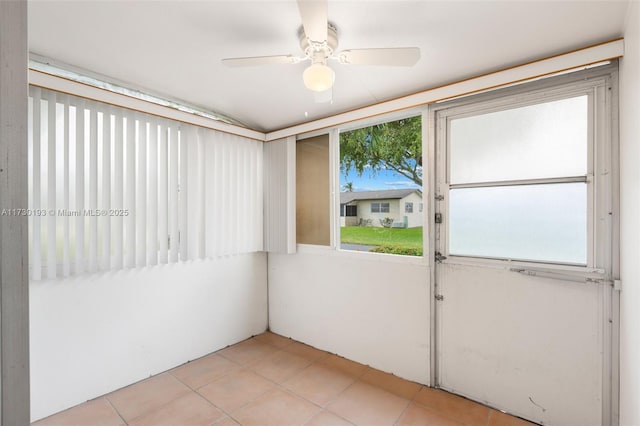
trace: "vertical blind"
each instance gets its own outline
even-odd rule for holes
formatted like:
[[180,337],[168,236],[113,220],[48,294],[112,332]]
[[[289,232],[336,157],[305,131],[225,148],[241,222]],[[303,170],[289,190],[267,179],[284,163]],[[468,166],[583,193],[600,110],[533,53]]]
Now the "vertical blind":
[[294,136],[283,139],[264,143],[264,247],[265,251],[279,253],[296,253],[296,207],[295,203],[296,149],[296,140]]
[[29,101],[29,208],[12,213],[29,215],[30,260],[32,280],[51,279],[101,271],[141,267],[258,251],[262,250],[263,232],[263,171],[262,142],[170,120],[32,86]]

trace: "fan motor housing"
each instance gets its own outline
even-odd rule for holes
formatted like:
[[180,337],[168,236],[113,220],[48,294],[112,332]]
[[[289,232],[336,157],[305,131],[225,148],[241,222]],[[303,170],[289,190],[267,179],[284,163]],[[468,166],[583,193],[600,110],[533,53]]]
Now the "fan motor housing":
[[307,57],[312,58],[314,57],[316,52],[320,51],[324,51],[325,55],[325,58],[331,57],[336,50],[338,45],[338,39],[337,28],[332,24],[328,22],[327,35],[327,40],[321,41],[310,40],[306,35],[302,26],[299,31],[300,46]]

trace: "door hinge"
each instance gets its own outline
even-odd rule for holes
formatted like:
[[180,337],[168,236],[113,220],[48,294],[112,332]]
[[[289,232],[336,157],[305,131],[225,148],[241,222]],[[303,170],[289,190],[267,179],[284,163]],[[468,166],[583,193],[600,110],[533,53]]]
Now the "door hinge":
[[440,294],[437,294],[434,296],[437,301],[442,301],[444,300],[444,296]]
[[434,254],[434,259],[436,263],[441,263],[443,259],[444,260],[448,258],[447,257],[442,255],[439,251],[436,251]]
[[445,197],[443,196],[445,195],[436,195],[435,198],[436,201],[443,201]]
[[441,224],[442,222],[442,214],[440,213],[435,213],[435,223],[437,224]]
[[617,279],[613,281],[613,289],[617,291],[622,291],[622,284],[621,280]]

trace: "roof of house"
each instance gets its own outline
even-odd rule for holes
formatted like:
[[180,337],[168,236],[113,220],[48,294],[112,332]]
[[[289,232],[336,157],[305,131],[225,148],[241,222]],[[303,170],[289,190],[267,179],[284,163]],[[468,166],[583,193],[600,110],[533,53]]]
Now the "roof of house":
[[409,189],[380,190],[374,191],[350,192],[340,192],[340,204],[346,204],[354,201],[367,200],[390,199],[401,199],[415,192],[417,192],[420,196],[422,195],[420,190],[415,188]]

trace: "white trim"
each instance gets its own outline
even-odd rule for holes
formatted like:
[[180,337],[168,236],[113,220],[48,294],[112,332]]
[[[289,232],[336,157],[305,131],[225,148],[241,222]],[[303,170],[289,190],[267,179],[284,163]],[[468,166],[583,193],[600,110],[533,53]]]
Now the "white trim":
[[110,91],[30,69],[29,74],[29,84],[40,87],[93,100],[104,103],[138,111],[206,128],[249,138],[260,141],[265,141],[265,134],[260,132],[189,113]]
[[340,177],[339,179],[340,169],[339,165],[340,157],[339,151],[340,143],[340,133],[338,129],[332,129],[329,133],[329,159],[330,195],[330,210],[329,214],[330,220],[330,246],[336,248],[340,248]]
[[29,84],[98,101],[216,130],[267,142],[338,126],[349,128],[348,123],[400,111],[405,115],[407,109],[415,108],[429,104],[524,82],[622,57],[624,52],[624,42],[622,38],[561,54],[442,86],[429,89],[413,94],[301,124],[266,133],[245,128],[166,107],[31,69],[29,71]]
[[435,277],[435,251],[436,237],[435,214],[438,210],[436,203],[436,167],[437,161],[435,147],[436,136],[435,131],[435,112],[428,108],[424,108],[422,115],[423,166],[427,164],[427,168],[423,167],[423,201],[424,205],[423,214],[423,256],[429,265],[429,304],[430,308],[429,349],[429,368],[430,386],[435,387],[437,383],[437,349],[436,345],[437,329],[436,303],[437,285]]
[[[611,269],[612,279],[619,281],[620,277],[620,150],[619,126],[620,108],[619,100],[620,90],[618,73],[613,73],[610,82],[612,90],[608,90],[609,96],[608,101],[611,106],[611,110],[609,134],[612,165],[610,176],[611,180],[611,203],[612,209],[611,226],[612,230],[611,249]],[[611,347],[604,350],[611,349],[611,362],[610,366],[611,382],[611,402],[610,425],[619,425],[620,395],[620,291],[613,291],[611,302],[611,320],[608,325],[611,331]]]
[[297,211],[296,184],[297,180],[296,155],[296,138],[293,136],[289,136],[286,141],[287,158],[286,159],[286,173],[287,189],[286,200],[287,228],[286,251],[288,255],[296,252],[297,234]]
[[289,136],[342,125],[351,122],[436,102],[493,89],[531,80],[569,70],[599,63],[605,61],[622,57],[624,52],[624,44],[622,38],[611,41],[543,59],[461,81],[447,85],[433,88],[418,93],[316,120],[272,132],[266,133],[266,142]]
[[325,255],[341,257],[347,259],[352,258],[360,260],[366,260],[378,263],[399,263],[420,265],[424,266],[428,266],[429,263],[425,257],[416,256],[394,255],[383,253],[365,252],[337,249],[330,246],[325,246],[305,244],[297,244],[297,251],[302,254]]

